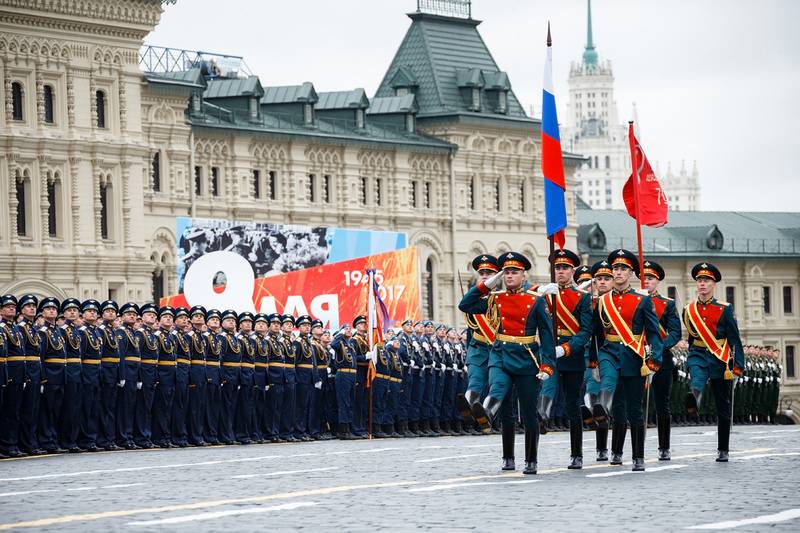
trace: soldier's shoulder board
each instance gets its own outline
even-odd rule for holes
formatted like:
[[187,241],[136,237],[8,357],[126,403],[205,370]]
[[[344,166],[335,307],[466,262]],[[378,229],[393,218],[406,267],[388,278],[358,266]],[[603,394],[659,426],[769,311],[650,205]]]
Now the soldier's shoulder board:
[[720,300],[716,300],[716,303],[723,306],[730,306],[730,303],[725,301]]
[[87,326],[83,325],[85,326],[80,327],[79,330],[81,331],[85,331],[87,330]]
[[496,295],[503,294],[507,292],[506,290],[495,290],[490,292],[491,295]]

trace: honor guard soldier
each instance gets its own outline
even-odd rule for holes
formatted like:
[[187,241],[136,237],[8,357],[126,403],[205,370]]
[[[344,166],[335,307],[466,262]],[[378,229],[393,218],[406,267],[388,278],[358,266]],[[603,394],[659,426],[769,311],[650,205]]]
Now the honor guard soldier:
[[326,380],[323,385],[324,411],[325,420],[327,423],[327,427],[321,436],[323,440],[329,440],[335,438],[335,434],[338,422],[338,415],[336,401],[335,381],[333,375],[333,359],[335,354],[333,348],[331,348],[332,338],[332,333],[325,328],[320,338],[320,343],[325,351],[327,362],[327,368],[323,369],[326,375]]
[[328,354],[326,349],[322,344],[323,325],[322,321],[316,319],[312,321],[310,343],[314,352],[314,359],[316,367],[314,375],[314,388],[312,389],[309,409],[308,426],[309,436],[315,440],[329,440],[330,437],[323,436],[327,431],[327,423],[324,398],[327,390],[328,372]]
[[409,412],[410,408],[413,383],[413,378],[411,365],[414,349],[412,345],[412,332],[413,320],[407,319],[401,323],[401,331],[398,335],[399,344],[398,354],[402,368],[402,373],[401,392],[398,400],[397,421],[399,425],[395,430],[405,437],[412,437],[417,435],[409,430]]
[[[524,288],[525,272],[531,268],[530,261],[518,252],[506,252],[498,260],[501,270],[484,281],[480,281],[466,293],[458,307],[463,313],[496,315],[499,325],[490,354],[489,365],[489,393],[484,402],[473,405],[473,416],[484,432],[488,430],[513,385],[517,388],[523,422],[525,427],[525,474],[537,474],[538,425],[537,406],[541,381],[549,378],[555,366],[552,326],[544,300],[532,290]],[[492,292],[503,277],[506,290]]]
[[158,354],[158,379],[153,410],[153,443],[162,448],[173,448],[171,430],[171,422],[172,404],[174,399],[176,379],[177,357],[177,344],[171,332],[174,321],[175,310],[169,306],[164,306],[159,309],[159,328],[156,333],[159,347]]
[[220,437],[219,429],[222,398],[222,385],[221,362],[224,340],[220,335],[221,327],[221,312],[215,309],[210,309],[206,314],[206,323],[208,330],[202,333],[207,344],[206,361],[206,383],[204,441],[210,444],[215,445],[220,443]]
[[47,453],[39,448],[37,433],[37,422],[40,405],[42,372],[40,356],[44,339],[36,328],[34,323],[37,313],[38,299],[32,295],[25,295],[20,298],[18,305],[18,312],[22,317],[17,325],[23,336],[23,349],[25,361],[25,375],[20,412],[19,447],[21,451],[30,455],[40,455]]
[[60,446],[72,453],[83,451],[78,446],[77,442],[80,426],[82,369],[81,356],[82,333],[80,329],[80,312],[81,302],[74,298],[67,298],[61,304],[61,312],[64,316],[65,322],[61,327],[66,349],[66,367],[63,405],[60,417]]
[[403,436],[400,431],[400,423],[398,417],[399,409],[402,393],[403,368],[399,353],[400,343],[399,338],[395,335],[387,345],[387,353],[389,358],[390,378],[390,385],[388,399],[388,407],[386,421],[384,424],[383,432],[391,437],[396,438]]
[[3,353],[5,357],[6,379],[4,383],[3,400],[0,410],[0,455],[17,458],[23,454],[19,449],[20,413],[23,397],[25,378],[25,358],[23,333],[15,323],[18,301],[12,294],[7,294],[0,296],[0,335],[4,343]]
[[284,392],[286,363],[283,346],[280,340],[282,319],[281,315],[277,313],[268,315],[268,330],[266,338],[268,347],[268,381],[266,416],[267,435],[272,443],[278,443],[283,442],[280,436],[281,430],[280,426]]
[[142,320],[142,326],[135,332],[140,351],[140,358],[139,379],[141,387],[137,385],[136,402],[136,407],[134,419],[134,443],[140,448],[149,449],[154,447],[152,440],[153,410],[158,380],[158,362],[159,344],[157,334],[159,328],[158,317],[158,307],[151,303],[146,303],[139,309]]
[[410,430],[418,436],[431,436],[432,432],[426,428],[427,424],[425,420],[425,416],[427,412],[425,405],[425,390],[427,386],[428,374],[426,367],[428,355],[428,351],[424,348],[423,343],[428,344],[424,337],[424,325],[423,321],[416,321],[413,328],[414,333],[412,337],[413,354],[411,360],[413,382],[412,383],[411,401],[409,410]]
[[251,444],[252,424],[255,411],[254,403],[255,399],[255,358],[256,350],[255,341],[250,338],[253,332],[253,315],[248,312],[238,314],[237,321],[239,332],[236,337],[241,346],[240,387],[237,401],[234,425],[236,440],[243,444]]
[[357,438],[350,429],[353,422],[353,411],[357,368],[355,352],[351,340],[352,330],[349,324],[345,324],[342,328],[334,337],[331,343],[331,347],[334,351],[333,362],[337,407],[337,438],[344,440],[351,440]]
[[[466,420],[471,419],[472,405],[479,403],[484,390],[488,382],[488,368],[489,354],[497,326],[497,316],[476,315],[467,313],[466,318],[468,329],[467,361],[469,382],[464,398],[458,397],[458,405],[461,416]],[[473,258],[472,266],[477,275],[479,281],[484,281],[500,270],[497,258],[491,255],[485,254]]]
[[205,403],[207,378],[206,365],[206,357],[208,346],[204,332],[206,311],[203,306],[194,306],[189,310],[191,327],[187,333],[190,340],[190,361],[188,397],[187,429],[189,444],[193,446],[205,446],[204,429],[206,404]]
[[56,320],[60,307],[60,303],[56,298],[48,297],[40,301],[38,309],[44,320],[44,325],[39,328],[41,336],[42,386],[42,393],[38,421],[38,437],[39,447],[50,453],[62,453],[66,451],[59,447],[58,427],[64,393],[64,388],[66,369],[66,348],[61,329],[56,326]]
[[437,334],[441,331],[442,335],[438,338],[442,351],[444,370],[444,375],[442,383],[442,397],[440,415],[440,426],[443,433],[454,437],[457,434],[453,431],[455,423],[454,416],[457,377],[456,372],[456,355],[454,347],[447,338],[448,332],[452,329],[445,326],[443,330],[437,330]]
[[141,358],[139,346],[134,327],[136,321],[139,316],[139,307],[133,303],[127,303],[120,307],[120,313],[122,320],[122,325],[118,330],[117,335],[119,343],[120,363],[120,378],[116,414],[117,439],[116,444],[127,449],[136,449],[133,434],[134,417],[136,405],[136,386],[140,383],[139,372]]
[[687,364],[691,380],[691,391],[686,398],[686,406],[690,416],[696,416],[706,383],[710,381],[716,409],[718,432],[718,462],[727,462],[729,455],[729,443],[731,424],[731,392],[734,376],[741,377],[745,367],[745,359],[737,322],[731,306],[726,302],[718,300],[714,297],[715,286],[723,278],[717,267],[710,263],[704,262],[694,266],[690,272],[696,282],[697,292],[697,299],[685,306],[683,314],[683,320],[689,335],[689,351]]
[[219,427],[220,437],[224,444],[239,444],[235,437],[234,426],[235,411],[239,391],[242,351],[242,347],[236,336],[236,324],[238,316],[234,310],[226,310],[222,315],[222,331],[219,336],[222,345],[221,360],[221,384],[222,402]]
[[[591,360],[599,363],[601,379],[601,390],[593,410],[594,420],[601,426],[607,426],[613,402],[613,416],[615,425],[630,422],[631,430],[633,471],[643,471],[645,467],[644,456],[645,423],[643,413],[643,397],[646,375],[660,368],[663,344],[658,331],[658,322],[651,299],[644,290],[636,291],[630,287],[630,279],[639,268],[639,261],[632,252],[622,249],[612,251],[607,260],[611,264],[614,280],[614,289],[599,298],[593,326],[595,339],[590,347]],[[612,453],[621,452],[621,446],[615,450],[612,445]]]
[[265,443],[269,432],[267,410],[268,377],[269,357],[269,345],[267,334],[269,319],[266,314],[260,313],[254,316],[254,331],[250,338],[255,347],[254,399],[253,439],[260,444]]
[[172,404],[171,419],[171,442],[178,447],[188,447],[187,415],[189,376],[191,363],[190,354],[191,350],[190,339],[185,331],[189,326],[188,309],[179,306],[175,311],[174,326],[171,332],[174,340],[176,351],[176,370],[175,391]]
[[[590,351],[586,350],[585,355],[587,366],[584,376],[586,393],[583,407],[582,407],[584,422],[595,427],[597,460],[599,462],[608,461],[608,420],[603,424],[597,424],[593,418],[592,407],[597,403],[601,387],[600,373],[597,361],[590,361]],[[600,296],[611,290],[613,286],[613,274],[610,263],[605,260],[601,260],[592,265],[591,270],[593,285],[592,309],[593,317],[596,311]],[[592,338],[590,344],[596,352],[597,338]]]
[[432,424],[435,412],[434,409],[434,394],[436,387],[437,377],[436,373],[438,369],[435,363],[435,356],[429,333],[433,328],[433,322],[426,320],[423,324],[422,335],[418,337],[424,354],[423,365],[425,378],[424,381],[424,389],[420,411],[420,428],[425,437],[430,437],[437,436]]
[[98,451],[97,443],[98,425],[100,417],[101,368],[102,362],[103,336],[102,331],[97,327],[98,317],[101,307],[100,301],[89,299],[83,302],[81,306],[83,325],[80,329],[81,333],[81,368],[82,372],[80,428],[78,439],[78,445],[81,449],[91,452]]
[[111,300],[106,300],[101,305],[101,312],[102,320],[98,327],[102,338],[102,351],[100,385],[100,403],[97,445],[107,451],[111,451],[119,449],[115,443],[116,439],[116,419],[117,389],[123,385],[120,369],[120,350],[119,341],[114,323],[119,309],[117,303]]
[[664,461],[671,459],[670,444],[671,414],[670,397],[675,366],[671,350],[681,339],[681,322],[676,309],[675,303],[672,299],[662,296],[658,291],[659,283],[665,278],[665,270],[655,261],[645,260],[644,267],[645,286],[653,302],[656,315],[659,322],[659,331],[663,344],[662,360],[660,369],[656,371],[652,379],[652,392],[654,396],[656,410],[658,438],[659,460]]
[[368,344],[366,337],[366,328],[367,326],[366,317],[359,315],[353,320],[352,325],[354,330],[354,334],[351,339],[356,359],[357,366],[357,370],[354,401],[353,408],[353,418],[352,429],[354,434],[361,438],[367,438],[368,399],[366,386],[367,376],[367,371],[369,364],[367,358]]
[[[448,333],[448,338],[452,332],[454,339],[451,343],[454,347],[455,351],[455,367],[454,371],[456,375],[456,399],[464,398],[467,391],[468,381],[466,358],[467,351],[465,342],[462,341],[461,337],[455,330],[451,329]],[[459,409],[454,401],[453,430],[462,435],[467,434],[466,423],[459,415]],[[471,414],[469,418],[471,422]]]
[[548,418],[559,388],[563,391],[566,414],[569,420],[571,451],[569,469],[581,469],[583,461],[582,444],[583,421],[580,413],[581,391],[586,366],[584,353],[592,333],[592,318],[591,295],[573,286],[573,276],[575,268],[579,266],[580,260],[576,253],[566,249],[561,249],[553,252],[549,259],[554,270],[558,291],[554,296],[548,296],[547,301],[551,316],[555,315],[557,338],[555,349],[557,368],[553,376],[543,384],[539,402],[539,412],[543,419]]
[[374,438],[386,438],[390,435],[384,434],[383,425],[386,423],[388,407],[391,379],[390,372],[390,363],[388,354],[386,349],[382,347],[375,347],[376,352],[375,365],[375,376],[372,382],[371,386],[372,406],[373,404],[372,417],[373,427],[371,431]]
[[280,432],[279,436],[281,440],[289,442],[297,442],[294,436],[295,426],[296,382],[296,361],[297,355],[293,341],[292,335],[295,323],[294,318],[289,314],[281,316],[281,345],[283,349],[285,363],[284,372],[284,381],[283,400],[280,415]]
[[308,430],[309,413],[313,387],[317,379],[316,372],[315,354],[310,342],[310,333],[312,318],[307,315],[301,315],[296,319],[295,324],[299,334],[293,343],[296,358],[296,391],[294,433],[295,439],[302,441],[311,441]]

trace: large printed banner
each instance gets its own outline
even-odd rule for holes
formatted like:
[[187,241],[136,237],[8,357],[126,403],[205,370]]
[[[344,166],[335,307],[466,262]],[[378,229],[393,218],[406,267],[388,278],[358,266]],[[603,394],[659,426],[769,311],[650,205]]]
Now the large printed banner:
[[[406,244],[406,234],[399,232],[306,226],[178,217],[176,221],[177,249],[178,262],[177,271],[179,291],[183,292],[186,273],[193,263],[206,254],[222,251],[235,253],[246,259],[254,272],[256,279],[332,263],[404,248]],[[223,278],[219,283],[227,283]]]
[[[195,261],[186,273],[184,293],[161,299],[161,305],[184,306],[202,305],[208,309],[245,311],[269,313],[277,312],[294,315],[309,314],[323,321],[326,327],[334,329],[358,315],[366,313],[368,278],[365,274],[367,267],[376,269],[376,280],[380,285],[381,296],[388,309],[391,327],[407,318],[416,319],[420,316],[418,257],[416,247],[404,249],[313,267],[284,274],[256,279],[248,260],[233,252],[215,252],[204,255]],[[222,272],[227,283],[223,286],[214,283]]]

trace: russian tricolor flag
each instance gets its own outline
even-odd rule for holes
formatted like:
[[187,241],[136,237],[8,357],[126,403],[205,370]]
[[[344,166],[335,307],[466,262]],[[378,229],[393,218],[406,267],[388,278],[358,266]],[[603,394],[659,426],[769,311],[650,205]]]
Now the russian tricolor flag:
[[548,24],[546,61],[544,72],[542,118],[542,169],[544,180],[544,192],[546,227],[547,236],[552,238],[556,246],[561,250],[565,244],[565,229],[567,225],[567,220],[565,202],[565,181],[561,147],[552,76],[552,43],[549,24]]

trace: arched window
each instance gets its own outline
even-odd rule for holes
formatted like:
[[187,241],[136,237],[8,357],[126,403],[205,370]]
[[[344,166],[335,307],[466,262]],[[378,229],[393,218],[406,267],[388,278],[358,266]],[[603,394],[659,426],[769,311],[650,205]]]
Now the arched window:
[[202,171],[200,166],[194,166],[194,188],[196,197],[202,195]]
[[151,175],[152,177],[152,189],[157,192],[161,190],[160,183],[160,152],[155,152],[152,159]]
[[164,297],[165,293],[164,287],[165,281],[164,269],[160,267],[152,272],[153,295],[153,300],[158,306],[160,299]]
[[434,316],[434,270],[432,258],[429,257],[426,262],[425,270],[426,274],[425,286],[426,290],[425,309],[427,314],[427,318],[433,320],[437,317]]
[[16,219],[17,223],[17,235],[23,237],[28,236],[28,229],[27,220],[29,196],[27,190],[29,182],[17,172],[16,181],[16,195],[18,204],[17,207]]
[[20,121],[23,120],[23,90],[21,82],[12,82],[11,86],[12,88],[12,119]]
[[45,123],[50,124],[54,124],[54,93],[52,85],[45,85],[43,89],[44,120]]
[[316,178],[315,174],[308,174],[307,178],[306,191],[306,197],[311,203],[315,203],[317,199],[316,190]]
[[594,168],[599,168],[599,162],[598,156],[594,156]]
[[495,210],[499,212],[501,208],[501,185],[499,177],[496,181],[495,186]]
[[605,167],[606,169],[610,169],[611,167],[611,159],[609,155],[606,155],[605,158]]
[[331,175],[324,175],[322,182],[322,201],[325,203],[330,203],[331,199]]
[[276,180],[276,171],[269,171],[268,175],[269,177],[269,197],[272,201],[276,199],[276,189],[277,185]]
[[378,207],[382,205],[382,197],[381,192],[382,186],[382,182],[381,178],[376,178],[375,181],[375,203]]
[[431,207],[431,183],[429,182],[425,182],[425,207],[428,209],[432,208]]
[[112,188],[110,183],[106,181],[100,183],[100,214],[101,234],[101,238],[105,240],[109,238],[110,233],[109,208],[111,201],[111,196]]
[[524,213],[527,209],[527,192],[526,181],[524,177],[520,185],[520,196],[519,194],[520,202],[519,200],[520,206],[520,211]]
[[468,204],[470,210],[475,210],[476,206],[475,201],[475,178],[473,175],[468,182],[467,190]]
[[219,196],[219,171],[218,167],[211,167],[211,173],[210,192],[212,196]]
[[96,124],[98,128],[106,128],[106,96],[105,92],[101,90],[97,90],[95,95],[96,101],[97,124]]

